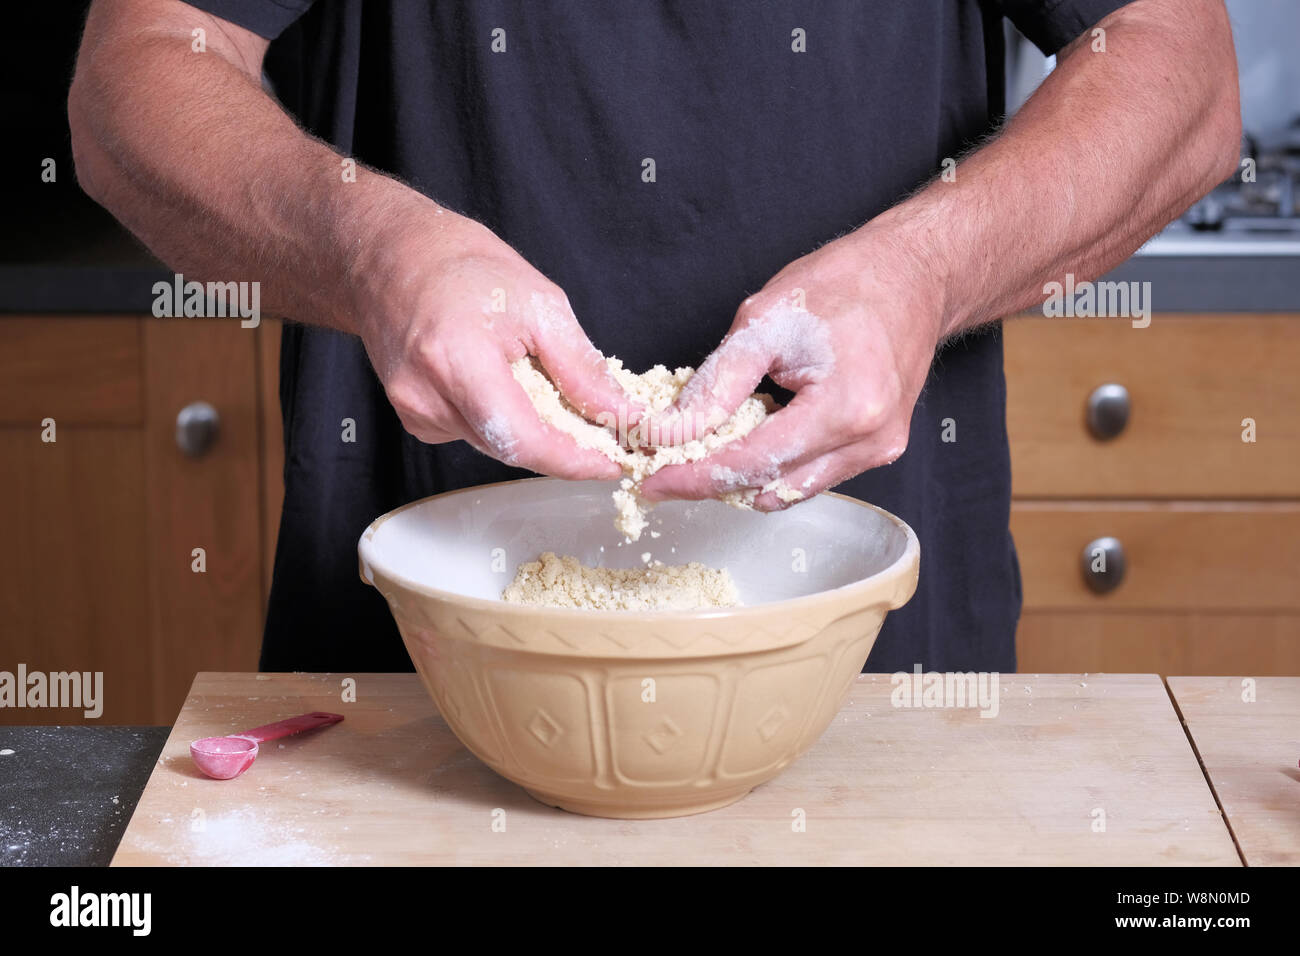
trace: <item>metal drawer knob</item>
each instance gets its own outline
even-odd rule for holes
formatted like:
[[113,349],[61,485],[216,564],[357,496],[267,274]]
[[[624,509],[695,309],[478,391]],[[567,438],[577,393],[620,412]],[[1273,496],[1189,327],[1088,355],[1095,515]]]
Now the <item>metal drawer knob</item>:
[[205,454],[215,441],[219,430],[220,415],[210,403],[199,401],[188,404],[179,412],[176,422],[176,442],[181,451],[190,457],[197,458]]
[[1109,383],[1100,386],[1093,391],[1089,397],[1087,405],[1087,425],[1092,435],[1099,440],[1105,441],[1117,437],[1125,428],[1129,419],[1131,405],[1129,393],[1125,387],[1119,384]]
[[1107,536],[1095,539],[1085,546],[1081,555],[1081,566],[1084,580],[1089,589],[1098,594],[1104,594],[1114,590],[1123,582],[1126,569],[1125,553],[1121,542],[1116,538]]

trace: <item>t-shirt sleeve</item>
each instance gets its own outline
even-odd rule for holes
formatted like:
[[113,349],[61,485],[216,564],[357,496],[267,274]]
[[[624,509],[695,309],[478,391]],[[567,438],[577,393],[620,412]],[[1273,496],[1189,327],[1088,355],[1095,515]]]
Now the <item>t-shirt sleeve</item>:
[[1014,24],[1019,31],[1047,55],[1053,55],[1113,11],[1126,5],[1132,0],[993,0],[993,7]]
[[268,40],[276,38],[306,12],[316,0],[185,0],[189,5],[249,30]]

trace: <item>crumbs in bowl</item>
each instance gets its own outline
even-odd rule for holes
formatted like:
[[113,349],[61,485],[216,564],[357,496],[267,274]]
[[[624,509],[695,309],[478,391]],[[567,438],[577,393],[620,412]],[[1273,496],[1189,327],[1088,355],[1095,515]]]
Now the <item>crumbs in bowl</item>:
[[668,566],[656,561],[643,568],[621,569],[586,567],[573,557],[544,552],[537,560],[520,566],[513,581],[501,595],[506,602],[525,605],[598,610],[654,611],[659,610],[696,610],[739,606],[741,602],[733,580],[726,569],[716,569],[694,562],[684,565]]

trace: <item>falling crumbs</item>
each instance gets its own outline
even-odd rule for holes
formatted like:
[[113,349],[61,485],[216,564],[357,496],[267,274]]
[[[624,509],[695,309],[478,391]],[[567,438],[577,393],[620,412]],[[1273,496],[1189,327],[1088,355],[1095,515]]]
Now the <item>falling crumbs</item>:
[[[503,594],[504,601],[521,604],[603,610],[687,610],[736,606],[741,602],[729,572],[694,563],[669,567],[643,552],[644,569],[589,568],[576,559],[546,552],[536,561],[523,564]],[[524,357],[512,364],[512,375],[526,391],[541,420],[574,438],[579,446],[598,451],[620,466],[624,476],[614,494],[615,526],[628,543],[639,540],[648,523],[648,504],[639,493],[645,479],[668,465],[698,461],[723,446],[740,439],[757,427],[776,406],[768,396],[756,394],[746,399],[733,414],[705,437],[676,445],[643,445],[639,428],[627,432],[625,446],[615,428],[589,422],[565,400],[533,358]],[[672,406],[695,370],[681,367],[672,372],[660,364],[641,374],[630,372],[617,358],[607,358],[607,368],[632,401],[654,415]],[[758,493],[770,491],[788,503],[804,495],[778,480],[727,493],[720,500],[739,508],[751,508]]]
[[[630,541],[638,541],[647,524],[648,503],[639,495],[643,480],[668,465],[699,461],[723,446],[740,439],[757,427],[776,406],[768,395],[755,394],[744,400],[734,414],[705,437],[677,445],[641,446],[639,429],[632,428],[626,436],[631,447],[621,444],[615,429],[589,422],[565,400],[533,358],[525,357],[513,363],[512,374],[525,390],[542,420],[574,438],[579,446],[599,451],[622,468],[624,476],[613,496],[616,508],[615,527]],[[670,371],[660,364],[639,375],[624,368],[620,359],[606,358],[608,370],[632,400],[653,414],[669,408],[695,372],[690,367]],[[749,508],[760,491],[771,491],[787,503],[802,498],[802,493],[778,480],[763,485],[727,493],[719,499],[738,508]]]

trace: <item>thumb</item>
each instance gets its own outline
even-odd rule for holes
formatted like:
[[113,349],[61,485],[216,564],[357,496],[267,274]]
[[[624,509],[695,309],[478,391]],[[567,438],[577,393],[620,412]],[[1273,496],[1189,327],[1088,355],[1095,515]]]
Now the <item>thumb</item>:
[[629,425],[637,423],[644,412],[641,406],[633,401],[611,373],[604,357],[595,347],[582,329],[567,302],[563,299],[562,303],[548,303],[537,317],[531,350],[561,394],[589,420],[594,421],[603,413]]
[[705,437],[730,418],[772,368],[774,357],[762,338],[751,333],[749,325],[733,329],[684,386],[674,405],[655,416],[643,426],[652,437],[659,437],[651,444],[679,444]]

